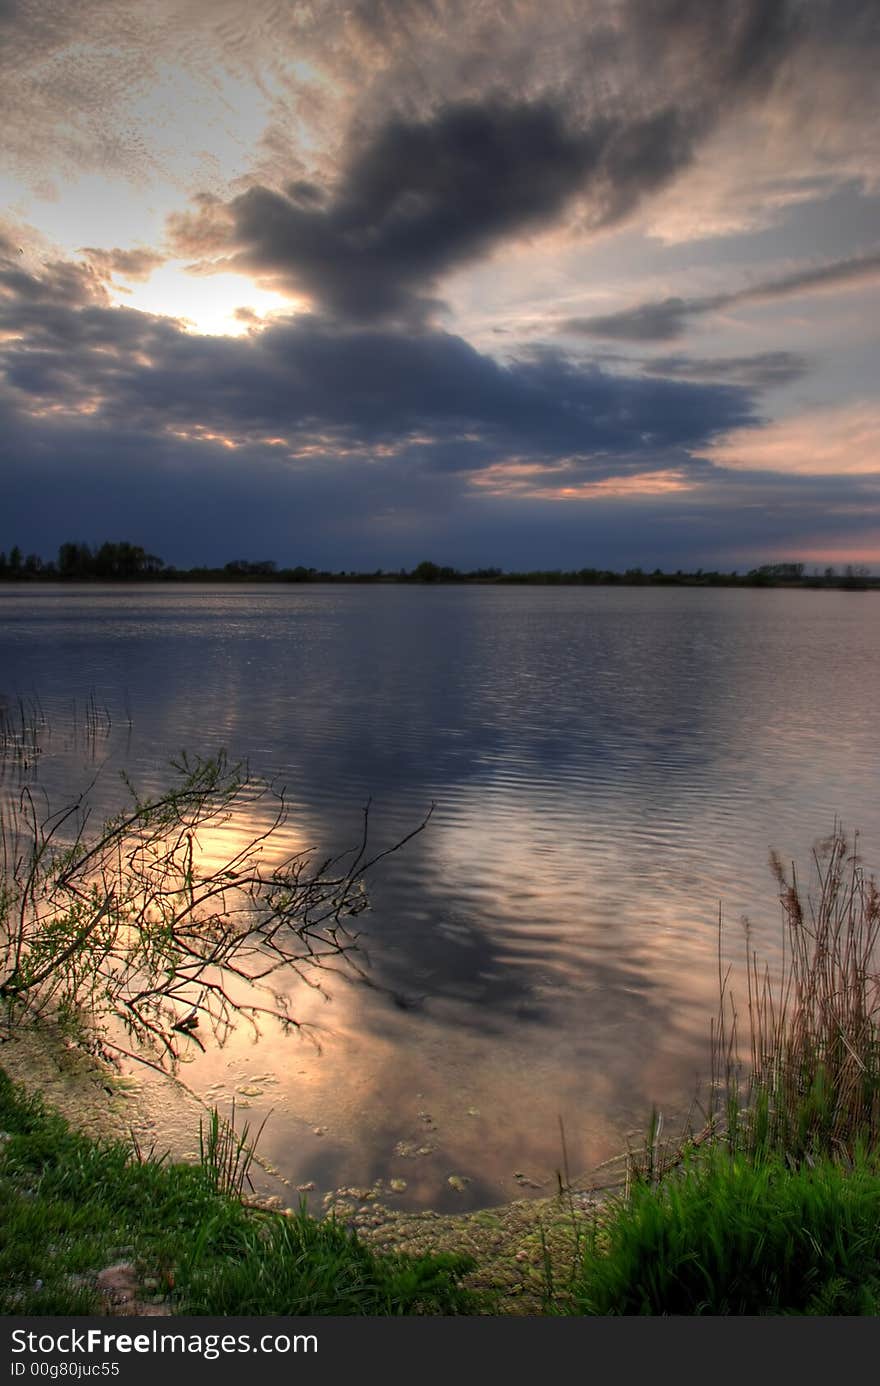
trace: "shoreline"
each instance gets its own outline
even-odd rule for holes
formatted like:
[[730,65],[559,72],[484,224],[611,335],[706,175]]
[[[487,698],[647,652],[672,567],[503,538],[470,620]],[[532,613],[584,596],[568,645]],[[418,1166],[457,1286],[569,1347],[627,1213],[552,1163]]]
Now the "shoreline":
[[[471,1256],[477,1265],[463,1280],[467,1288],[497,1293],[501,1314],[539,1314],[546,1283],[547,1255],[561,1263],[572,1258],[579,1240],[594,1224],[601,1204],[612,1196],[614,1185],[533,1198],[523,1198],[477,1210],[441,1213],[428,1209],[412,1211],[386,1207],[377,1190],[340,1189],[326,1195],[320,1217],[330,1217],[351,1230],[376,1253],[400,1253],[416,1257],[444,1253]],[[151,1085],[120,1075],[94,1057],[53,1035],[49,1028],[24,1028],[0,1045],[0,1066],[14,1083],[40,1096],[48,1108],[60,1114],[72,1129],[96,1141],[135,1142],[147,1157],[152,1148],[162,1154],[170,1147],[171,1160],[190,1163],[192,1141],[205,1110],[200,1101],[169,1077],[189,1123],[190,1141],[178,1139],[160,1123]],[[242,1201],[249,1207],[284,1213],[286,1198],[277,1194],[260,1194]],[[260,1161],[258,1152],[254,1161],[267,1179],[285,1179]]]

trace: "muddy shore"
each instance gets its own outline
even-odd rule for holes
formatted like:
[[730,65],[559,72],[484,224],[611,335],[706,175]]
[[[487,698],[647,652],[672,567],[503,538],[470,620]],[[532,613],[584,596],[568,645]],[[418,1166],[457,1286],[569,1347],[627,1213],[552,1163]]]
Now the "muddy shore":
[[[368,1189],[340,1189],[325,1198],[325,1211],[352,1228],[375,1249],[419,1254],[448,1251],[471,1256],[477,1264],[466,1283],[497,1294],[497,1313],[540,1313],[550,1266],[556,1275],[570,1268],[585,1237],[590,1235],[614,1177],[605,1181],[586,1182],[576,1191],[550,1197],[522,1199],[500,1206],[466,1213],[404,1212],[383,1205],[381,1185]],[[165,1080],[174,1089],[175,1129],[167,1130],[168,1092],[161,1079],[148,1082],[121,1076],[47,1030],[29,1028],[0,1044],[0,1063],[12,1080],[38,1093],[72,1125],[94,1139],[134,1140],[141,1151],[170,1152],[174,1158],[192,1158],[204,1107],[181,1086]],[[260,1203],[282,1208],[291,1201],[291,1191],[281,1183],[281,1192],[260,1197]]]

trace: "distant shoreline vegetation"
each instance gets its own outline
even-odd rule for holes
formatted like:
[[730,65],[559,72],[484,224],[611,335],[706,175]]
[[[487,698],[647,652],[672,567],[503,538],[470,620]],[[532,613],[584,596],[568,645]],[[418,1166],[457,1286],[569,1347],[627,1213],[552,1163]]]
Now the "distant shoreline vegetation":
[[56,559],[47,561],[35,553],[25,555],[18,546],[0,553],[0,581],[29,582],[173,582],[286,583],[445,583],[472,584],[763,587],[860,590],[880,590],[880,578],[861,565],[847,565],[842,571],[830,566],[808,570],[803,562],[783,562],[763,565],[745,572],[706,570],[668,572],[631,567],[623,571],[586,567],[575,570],[536,570],[508,572],[492,566],[465,571],[424,560],[411,570],[332,571],[303,566],[281,567],[275,561],[235,559],[217,567],[179,568],[129,542],[106,542],[98,546],[70,542],[61,545]]

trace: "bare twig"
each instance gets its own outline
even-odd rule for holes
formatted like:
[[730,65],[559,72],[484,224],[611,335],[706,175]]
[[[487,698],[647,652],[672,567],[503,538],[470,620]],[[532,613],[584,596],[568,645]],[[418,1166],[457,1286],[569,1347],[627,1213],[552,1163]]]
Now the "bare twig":
[[[368,803],[357,848],[317,864],[311,850],[298,851],[279,864],[269,859],[288,817],[286,798],[222,756],[209,760],[180,757],[177,786],[154,798],[141,799],[129,784],[133,805],[89,836],[82,801],[42,820],[26,790],[1,834],[5,865],[0,881],[0,993],[11,1021],[49,1008],[75,1022],[97,1048],[121,1049],[113,1024],[121,1023],[139,1050],[161,1065],[174,1065],[186,1043],[204,1047],[203,1031],[222,1042],[241,1019],[256,1031],[269,1018],[287,1029],[300,1027],[279,980],[287,974],[321,990],[321,976],[337,962],[355,963],[359,935],[352,922],[368,907],[364,876],[426,827],[431,809],[414,831],[370,857]],[[201,852],[199,835],[270,804],[271,818],[219,863],[208,862]]]

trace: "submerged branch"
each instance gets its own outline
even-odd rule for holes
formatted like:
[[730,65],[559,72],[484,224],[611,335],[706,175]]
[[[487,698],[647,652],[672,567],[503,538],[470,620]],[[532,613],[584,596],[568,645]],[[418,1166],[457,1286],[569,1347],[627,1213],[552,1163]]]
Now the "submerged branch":
[[[28,792],[21,795],[2,833],[3,870],[0,885],[0,989],[8,1025],[48,1010],[76,1025],[94,1048],[117,1050],[113,1022],[121,1024],[150,1061],[175,1065],[185,1043],[205,1047],[198,1031],[203,1025],[221,1043],[242,1018],[255,1028],[270,1018],[286,1028],[301,1028],[281,987],[284,974],[320,988],[320,974],[340,960],[353,964],[359,936],[350,923],[368,908],[366,873],[422,831],[431,815],[391,846],[369,856],[369,802],[365,809],[360,840],[356,848],[317,863],[311,850],[296,851],[279,864],[268,860],[288,820],[286,796],[251,777],[246,768],[229,765],[222,754],[211,760],[183,758],[175,765],[179,784],[158,797],[141,799],[129,785],[134,805],[87,836],[81,801],[41,820]],[[251,832],[220,861],[208,860],[199,839],[267,803],[272,806],[269,823]],[[60,840],[73,819],[72,842]]]

